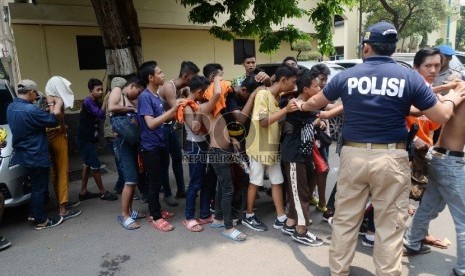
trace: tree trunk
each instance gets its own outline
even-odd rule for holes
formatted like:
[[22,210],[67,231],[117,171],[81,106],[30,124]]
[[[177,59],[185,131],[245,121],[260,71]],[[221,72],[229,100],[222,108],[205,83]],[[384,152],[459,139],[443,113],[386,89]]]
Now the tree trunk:
[[116,76],[126,77],[136,73],[142,61],[141,36],[136,13],[132,0],[92,0],[92,2],[96,16],[102,35],[106,58],[108,79],[110,80]]

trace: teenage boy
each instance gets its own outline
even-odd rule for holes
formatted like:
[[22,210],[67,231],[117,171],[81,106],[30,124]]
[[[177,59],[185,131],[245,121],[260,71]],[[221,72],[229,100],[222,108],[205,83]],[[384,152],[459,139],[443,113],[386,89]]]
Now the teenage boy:
[[[79,200],[81,201],[93,198],[100,197],[101,200],[107,200],[112,201],[117,200],[117,196],[106,190],[102,182],[100,166],[101,166],[100,160],[98,159],[95,145],[99,140],[99,127],[100,121],[104,120],[105,116],[105,111],[107,107],[107,103],[106,101],[102,104],[98,101],[102,98],[103,92],[102,81],[92,78],[88,81],[88,88],[91,95],[84,99],[80,114],[78,131],[76,140],[82,159],[83,157],[84,164],[82,174],[81,190],[79,194]],[[99,190],[99,194],[88,192],[87,187],[90,169],[92,171],[92,175]]]
[[[121,203],[122,205],[121,216],[118,216],[118,221],[126,230],[133,230],[138,228],[141,226],[134,221],[137,219],[143,218],[146,216],[132,209],[132,205],[135,188],[138,182],[138,172],[137,145],[133,145],[125,140],[122,136],[116,136],[113,145],[117,163],[117,167],[121,168],[123,174],[124,184]],[[143,86],[139,83],[137,78],[132,78],[123,86],[122,90],[118,89],[114,89],[110,95],[108,108],[111,113],[110,117],[119,116],[125,116],[134,115],[136,109],[133,102],[136,101],[143,88]],[[136,120],[136,116],[132,117]]]
[[251,118],[252,124],[248,135],[246,139],[246,150],[249,157],[250,165],[250,184],[248,188],[247,199],[247,210],[242,222],[245,226],[257,231],[265,231],[269,228],[258,219],[253,210],[257,193],[258,187],[263,186],[263,177],[266,166],[268,168],[269,176],[272,186],[272,196],[277,215],[274,225],[274,229],[281,229],[287,218],[284,209],[282,184],[284,180],[281,169],[279,157],[279,150],[280,130],[278,121],[288,113],[296,111],[297,107],[294,100],[290,100],[285,108],[280,109],[277,101],[280,93],[293,90],[296,83],[297,69],[287,66],[280,66],[275,73],[276,78],[276,82],[267,89],[258,91],[255,97],[254,105]]
[[60,224],[63,220],[63,216],[57,216],[53,218],[48,218],[45,209],[45,203],[49,195],[48,190],[50,170],[51,164],[49,158],[49,151],[45,129],[47,127],[55,127],[59,124],[59,120],[63,118],[62,108],[63,102],[61,98],[47,96],[47,103],[50,113],[45,112],[33,104],[38,96],[37,85],[33,80],[23,80],[18,83],[18,97],[7,107],[7,119],[12,132],[13,138],[12,138],[14,153],[12,161],[16,164],[24,166],[29,173],[31,184],[31,199],[30,208],[34,221],[37,230],[53,227]]
[[163,107],[163,103],[158,93],[160,87],[164,82],[164,75],[162,71],[155,61],[147,61],[141,65],[139,72],[141,80],[145,83],[146,87],[139,97],[138,102],[138,110],[139,122],[141,133],[141,154],[147,174],[147,179],[149,187],[148,194],[148,203],[150,215],[149,222],[153,228],[163,232],[171,231],[175,228],[164,219],[171,218],[174,214],[162,210],[159,201],[159,194],[162,183],[163,171],[159,168],[163,168],[163,159],[170,158],[165,146],[164,135],[164,123],[172,119],[178,107],[185,100],[177,100],[175,105],[171,107],[168,111],[164,112]]
[[[307,228],[310,224],[309,213],[309,208],[313,185],[309,185],[315,172],[313,168],[312,150],[314,139],[314,122],[316,118],[315,113],[311,112],[296,111],[287,115],[283,127],[283,135],[281,147],[281,158],[284,163],[284,171],[288,182],[287,191],[289,206],[288,219],[281,229],[283,233],[291,235],[294,241],[310,246],[319,246],[323,244],[322,240],[309,232]],[[317,94],[320,90],[318,75],[318,71],[305,69],[299,72],[297,82],[298,94],[298,99],[305,101]]]
[[[166,82],[161,86],[159,91],[160,99],[162,99],[165,111],[176,105],[176,100],[181,95],[180,91],[187,86],[190,80],[199,72],[199,68],[191,61],[184,61],[183,60],[178,78]],[[172,120],[165,122],[164,129],[165,144],[172,160],[172,168],[176,181],[177,187],[176,198],[184,198],[186,197],[182,163],[182,155],[180,142],[174,128],[175,121]],[[163,160],[163,184],[162,184],[165,202],[171,206],[175,206],[179,203],[173,198],[169,182],[169,166],[170,160],[167,158]]]

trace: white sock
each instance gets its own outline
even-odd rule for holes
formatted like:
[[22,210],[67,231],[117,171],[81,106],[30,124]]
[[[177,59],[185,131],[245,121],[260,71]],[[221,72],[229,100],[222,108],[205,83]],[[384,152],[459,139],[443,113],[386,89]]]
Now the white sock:
[[286,214],[285,214],[281,216],[278,216],[277,218],[280,222],[284,222],[287,218]]
[[246,217],[247,219],[253,217],[255,214],[254,213],[250,214],[246,213]]
[[374,241],[375,237],[374,233],[373,235],[369,234],[365,234],[365,238],[370,241]]

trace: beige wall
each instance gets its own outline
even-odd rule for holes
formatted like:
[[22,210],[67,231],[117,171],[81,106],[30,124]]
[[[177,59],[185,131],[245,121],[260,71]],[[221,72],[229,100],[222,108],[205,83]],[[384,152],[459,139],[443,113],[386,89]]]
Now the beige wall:
[[[14,24],[13,28],[17,49],[22,78],[34,79],[42,90],[50,76],[59,75],[70,80],[77,99],[83,99],[87,94],[87,82],[89,78],[94,77],[101,79],[105,76],[105,70],[80,70],[79,66],[76,42],[76,35],[99,35],[101,31],[96,27],[34,25]],[[142,44],[144,60],[156,60],[165,73],[166,79],[172,79],[178,76],[180,63],[184,60],[190,60],[194,62],[201,68],[207,63],[212,62],[220,63],[225,67],[225,79],[231,79],[243,73],[244,69],[239,65],[234,65],[233,42],[223,41],[215,38],[204,30],[188,30],[141,28]],[[257,52],[259,46],[256,40],[257,59],[258,63],[280,62],[288,55],[296,56],[296,52],[290,51],[290,44],[283,44],[280,50],[270,55]]]

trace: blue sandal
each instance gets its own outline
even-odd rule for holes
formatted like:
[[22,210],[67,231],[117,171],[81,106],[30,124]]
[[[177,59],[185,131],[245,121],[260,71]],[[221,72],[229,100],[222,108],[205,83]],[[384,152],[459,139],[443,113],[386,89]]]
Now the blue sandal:
[[139,211],[135,210],[133,210],[130,215],[131,218],[135,220],[137,219],[141,219],[146,217],[146,215],[145,214],[141,214]]
[[242,233],[236,229],[236,230],[232,231],[234,232],[228,233],[225,231],[222,232],[222,235],[234,241],[244,241],[246,240],[246,236]]
[[132,224],[136,224],[135,220],[133,218],[129,217],[125,220],[124,219],[122,216],[118,216],[117,219],[121,226],[128,230],[134,230],[140,228],[140,225],[135,226],[131,226]]

